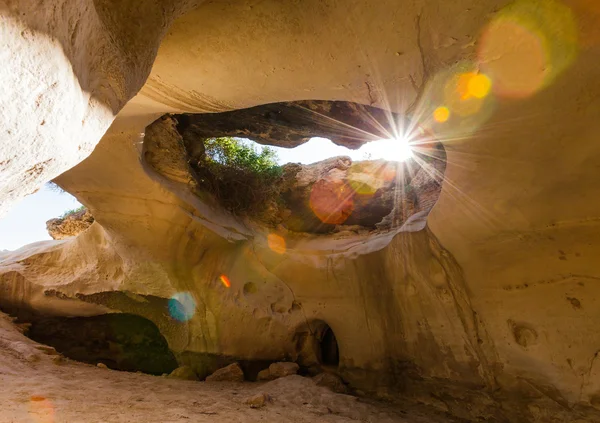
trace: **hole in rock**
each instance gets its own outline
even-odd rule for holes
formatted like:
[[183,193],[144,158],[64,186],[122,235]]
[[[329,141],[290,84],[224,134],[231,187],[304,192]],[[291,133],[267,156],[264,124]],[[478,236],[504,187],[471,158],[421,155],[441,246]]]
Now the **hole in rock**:
[[301,368],[301,372],[313,375],[320,373],[324,367],[331,369],[339,367],[339,347],[336,336],[330,326],[322,320],[314,320],[300,326],[295,333],[294,339],[296,346],[297,361]]
[[445,169],[445,151],[442,145],[417,126],[411,133],[404,133],[402,128],[415,127],[405,123],[405,118],[374,107],[339,101],[299,101],[284,103],[275,103],[222,113],[165,115],[145,129],[144,159],[156,172],[176,182],[190,180],[189,188],[202,200],[214,206],[219,206],[236,215],[270,227],[282,227],[288,231],[321,234],[344,231],[387,230],[399,227],[412,215],[421,212],[428,213],[439,197]]
[[[61,239],[75,235],[90,225],[93,219],[89,213],[84,216],[85,212],[83,206],[71,195],[52,183],[48,183],[40,188],[37,192],[26,197],[11,209],[7,215],[0,219],[0,251],[12,251],[35,242],[56,239]],[[68,223],[64,221],[70,216]]]
[[323,365],[328,366],[339,366],[339,352],[337,340],[333,331],[329,326],[326,326],[323,333],[319,344],[320,348],[321,361]]
[[170,350],[166,341],[155,324],[149,320],[137,315],[122,313],[116,313],[87,317],[53,317],[37,316],[32,318],[27,335],[34,341],[54,347],[58,352],[71,359],[91,364],[103,363],[108,367],[115,370],[130,371],[139,371],[155,375],[172,372],[178,365],[174,355]]

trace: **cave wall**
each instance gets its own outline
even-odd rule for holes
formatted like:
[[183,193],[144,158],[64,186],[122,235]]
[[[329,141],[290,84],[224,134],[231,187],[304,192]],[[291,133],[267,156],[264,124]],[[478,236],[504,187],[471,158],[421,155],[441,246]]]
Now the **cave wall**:
[[3,23],[0,29],[3,46],[3,70],[0,76],[3,88],[1,98],[2,104],[10,104],[0,116],[0,125],[3,129],[3,141],[0,147],[0,215],[4,214],[14,201],[35,191],[43,184],[81,161],[90,154],[117,114],[143,85],[150,71],[159,44],[168,27],[176,17],[201,3],[202,1],[148,0],[141,9],[136,1],[88,0],[74,4],[66,0],[37,2],[7,0],[0,2],[0,13]]
[[[340,346],[340,372],[358,388],[375,389],[375,381],[385,381],[386,388],[404,386],[404,392],[466,418],[505,421],[585,421],[599,418],[598,359],[597,217],[598,103],[595,99],[600,91],[596,58],[599,52],[596,9],[581,0],[564,2],[573,8],[582,44],[573,64],[550,84],[527,98],[499,99],[490,119],[473,132],[442,140],[449,159],[441,196],[425,223],[411,222],[409,230],[368,239],[289,239],[285,255],[270,251],[263,234],[191,197],[184,181],[168,180],[147,167],[141,158],[144,127],[166,112],[215,112],[281,101],[328,99],[353,101],[403,112],[414,105],[424,81],[449,64],[476,55],[476,38],[489,18],[508,2],[431,2],[403,3],[384,1],[377,4],[356,0],[351,7],[345,2],[224,1],[208,3],[177,19],[161,45],[151,75],[138,96],[129,102],[90,156],[57,180],[91,210],[97,223],[75,239],[37,244],[0,257],[0,279],[4,300],[15,300],[56,313],[101,313],[118,310],[77,299],[76,295],[115,290],[166,298],[182,290],[192,292],[199,306],[184,331],[160,330],[173,350],[271,358],[294,357],[293,332],[309,318],[322,319],[333,328]],[[247,282],[257,284],[259,296],[243,291]],[[232,283],[229,289],[218,278],[224,273]],[[43,295],[49,289],[63,295]],[[523,58],[505,55],[516,63]]]

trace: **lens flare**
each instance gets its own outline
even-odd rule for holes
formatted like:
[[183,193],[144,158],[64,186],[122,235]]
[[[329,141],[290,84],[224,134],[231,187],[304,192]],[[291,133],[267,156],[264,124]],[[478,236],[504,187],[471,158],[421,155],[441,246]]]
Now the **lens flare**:
[[374,159],[383,159],[389,161],[403,161],[407,160],[413,156],[412,148],[407,137],[402,136],[386,139],[382,139],[368,143],[364,147],[365,154]]
[[448,120],[450,116],[450,112],[448,108],[444,106],[439,106],[441,107],[436,108],[433,113],[434,120],[439,123],[443,123],[447,121]]
[[286,243],[284,238],[276,234],[272,233],[267,236],[267,240],[269,248],[274,252],[278,254],[284,254],[286,251]]
[[54,407],[50,401],[44,396],[35,395],[30,397],[29,410],[29,415],[32,421],[38,423],[55,423],[55,414]]
[[229,288],[231,287],[231,283],[229,279],[226,275],[223,274],[219,276],[219,279],[223,285],[227,288]]
[[555,0],[519,0],[500,11],[495,19],[485,28],[479,43],[478,58],[482,69],[492,78],[494,93],[500,97],[515,98],[529,97],[547,86],[572,63],[577,53],[577,29],[572,11],[569,7]]
[[187,321],[191,319],[195,313],[196,307],[196,302],[193,297],[189,292],[181,292],[177,293],[170,298],[168,302],[168,307],[169,313],[173,319],[183,322]]
[[368,196],[374,195],[374,193],[396,177],[397,164],[387,162],[383,163],[376,161],[365,161],[361,162],[354,162],[348,170],[347,175],[348,184],[356,194]]
[[310,196],[309,203],[311,209],[315,215],[323,223],[336,225],[344,223],[354,210],[354,202],[353,197],[354,193],[351,187],[341,180],[332,180],[322,179],[313,184]]
[[467,88],[466,92],[469,97],[474,97],[480,99],[484,98],[489,94],[492,84],[490,79],[486,74],[481,74],[471,73],[468,77],[467,84]]
[[[442,139],[458,139],[471,134],[478,130],[483,123],[487,121],[493,112],[496,102],[493,93],[493,81],[488,74],[482,73],[476,63],[466,61],[457,63],[433,76],[428,83],[414,114],[422,127],[429,135]],[[415,146],[420,142],[414,142]]]

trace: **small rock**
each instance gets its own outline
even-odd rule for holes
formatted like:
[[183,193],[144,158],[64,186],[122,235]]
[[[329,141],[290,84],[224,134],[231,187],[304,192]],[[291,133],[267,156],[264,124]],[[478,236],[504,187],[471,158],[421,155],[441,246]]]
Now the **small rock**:
[[270,365],[268,369],[262,370],[258,375],[257,380],[273,380],[278,378],[297,374],[299,367],[297,363],[291,362],[278,362]]
[[40,361],[40,356],[41,355],[33,353],[35,354],[28,354],[24,357],[26,361],[31,362],[36,362]]
[[349,390],[340,377],[336,375],[329,373],[322,373],[312,378],[318,387],[319,386],[326,387],[334,392],[339,393],[345,394],[349,393]]
[[260,393],[253,396],[249,397],[244,400],[244,404],[248,405],[252,408],[260,408],[266,405],[266,403],[271,400],[270,399],[269,395],[264,393]]
[[198,380],[198,378],[196,374],[193,369],[189,366],[180,366],[171,372],[168,376],[170,378],[184,380]]
[[268,381],[273,379],[270,372],[268,368],[263,370],[262,370],[258,373],[257,378],[258,381]]
[[223,381],[240,382],[244,381],[244,375],[242,369],[238,363],[234,363],[230,365],[220,369],[216,371],[211,375],[206,378],[206,382]]
[[53,347],[40,344],[39,344],[35,346],[37,347],[35,348],[42,352],[43,352],[48,355],[59,355],[59,353]]
[[51,359],[53,363],[57,365],[61,365],[65,363],[66,361],[63,356],[57,355],[53,355]]
[[100,368],[105,369],[109,368],[103,363],[97,363],[97,367]]

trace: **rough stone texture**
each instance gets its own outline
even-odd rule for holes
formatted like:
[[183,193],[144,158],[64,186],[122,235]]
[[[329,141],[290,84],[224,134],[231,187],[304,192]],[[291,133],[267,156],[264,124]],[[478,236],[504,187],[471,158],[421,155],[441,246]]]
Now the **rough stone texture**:
[[291,375],[297,374],[299,368],[298,364],[290,362],[277,362],[279,363],[274,363],[269,366],[269,371],[271,375],[275,378],[283,377]]
[[258,381],[266,381],[274,379],[274,378],[271,377],[271,374],[268,368],[263,370],[262,370],[258,373],[257,378]]
[[[3,24],[0,30],[3,54],[3,69],[0,75],[0,83],[3,87],[0,97],[1,104],[12,104],[0,116],[0,127],[3,131],[3,141],[0,149],[0,215],[4,214],[14,201],[37,190],[41,185],[78,163],[90,154],[119,111],[140,89],[149,73],[159,44],[169,25],[177,16],[202,2],[189,0],[150,0],[141,9],[135,1],[87,0],[73,4],[66,0],[39,4],[26,1],[5,0],[0,3]],[[144,22],[147,25],[131,25],[131,21]]]
[[340,377],[336,375],[329,373],[322,373],[312,378],[316,385],[325,387],[336,393],[347,394],[349,393],[349,390]]
[[263,393],[261,393],[249,397],[244,400],[244,404],[246,404],[250,406],[250,408],[260,408],[265,406],[270,399],[268,395]]
[[232,364],[218,370],[211,375],[206,378],[206,382],[223,382],[221,381],[230,382],[240,382],[244,381],[244,374],[239,364],[237,363]]
[[198,378],[196,374],[192,368],[188,366],[180,366],[171,372],[168,376],[170,378],[184,380],[198,380]]
[[[100,314],[112,310],[144,309],[139,301],[107,306],[103,297],[88,302],[76,296],[111,291],[168,298],[177,292],[190,291],[198,305],[191,320],[159,328],[174,351],[210,352],[235,357],[281,360],[296,355],[295,332],[308,321],[323,320],[333,329],[339,344],[339,372],[352,387],[393,399],[410,397],[468,421],[555,422],[600,420],[599,341],[598,239],[600,146],[597,142],[600,86],[598,16],[595,2],[567,0],[575,18],[579,51],[566,70],[533,95],[495,99],[484,123],[437,130],[448,157],[441,195],[429,215],[416,213],[400,228],[366,237],[360,234],[306,235],[284,233],[285,253],[270,250],[266,231],[227,215],[197,198],[186,183],[164,177],[143,160],[144,128],[165,113],[219,112],[285,101],[324,99],[364,103],[430,121],[429,107],[440,103],[426,86],[454,64],[477,56],[479,36],[510,1],[400,2],[396,0],[343,2],[308,0],[301,3],[271,0],[207,2],[176,21],[163,41],[146,85],[124,108],[88,159],[59,177],[60,184],[90,208],[97,222],[75,239],[32,245],[16,253],[0,253],[0,282],[3,301],[61,314]],[[24,99],[37,87],[43,71],[24,78],[1,104],[14,104],[17,113],[2,124],[7,129],[26,122],[27,134],[7,147],[22,152],[38,135],[28,124],[46,116]],[[491,65],[520,69],[534,57],[555,57],[530,51],[541,43],[504,43]],[[13,180],[3,182],[2,206],[7,208],[11,198],[34,189],[33,181],[7,195],[23,181],[27,170],[48,159],[44,157],[1,170]],[[62,158],[61,142],[76,142],[77,136],[58,138],[56,129],[40,138]],[[22,24],[54,22],[35,11]],[[144,22],[143,17],[120,21],[117,7],[112,22]],[[19,75],[21,67],[9,64],[5,75]],[[20,30],[8,37],[21,47]],[[89,65],[95,72],[111,74],[110,69]],[[296,392],[289,392],[290,401],[306,400]],[[540,73],[552,74],[553,67],[539,66]],[[38,64],[55,55],[35,56]],[[104,129],[90,130],[96,141]],[[278,386],[294,376],[269,382]],[[132,45],[141,55],[144,46]]]
[[[201,383],[126,372],[109,371],[69,360],[58,367],[52,363],[57,356],[44,354],[43,346],[23,336],[4,314],[0,313],[0,372],[2,376],[2,386],[0,390],[1,420],[8,422],[47,421],[51,416],[55,421],[119,423],[138,422],[157,423],[186,421],[207,423],[216,421],[250,423],[270,422],[287,423],[312,423],[316,420],[325,423],[350,423],[358,421],[375,421],[383,423],[439,423],[458,422],[424,407],[407,404],[401,406],[372,402],[358,402],[352,397],[332,393],[300,377],[292,379],[286,378],[262,386],[264,392],[256,392],[256,383],[238,383],[234,385]],[[241,398],[253,397],[260,393],[277,399],[256,412],[241,404]],[[36,361],[28,360],[33,356],[37,357]]]
[[[323,101],[313,100],[276,103],[262,105],[245,109],[219,113],[176,115],[178,126],[184,137],[187,150],[193,150],[197,143],[193,140],[215,137],[244,137],[252,133],[255,141],[264,144],[292,148],[308,141],[313,137],[321,137],[331,139],[336,143],[352,148],[359,148],[364,142],[388,138],[394,130],[393,123],[400,124],[406,117],[375,107],[343,101]],[[354,129],[361,128],[361,132]]]
[[273,380],[278,378],[297,374],[299,367],[298,363],[288,362],[280,362],[276,363],[272,363],[268,369],[261,370],[258,374],[257,380],[262,381],[269,380]]
[[[389,162],[382,160],[367,160],[354,162],[348,157],[334,157],[314,164],[304,165],[291,163],[283,166],[283,176],[278,182],[279,200],[259,214],[246,215],[251,219],[272,226],[280,224],[286,229],[297,232],[322,233],[344,230],[351,225],[363,230],[388,229],[401,226],[411,215],[422,211],[429,212],[439,196],[445,165],[445,154],[440,144],[420,148],[416,159],[405,162]],[[191,192],[215,207],[221,206],[208,190],[204,188],[194,163],[203,158],[203,140],[212,135],[224,135],[219,131],[202,130],[190,123],[182,124],[178,120],[204,119],[208,116],[228,115],[230,113],[212,113],[214,114],[164,116],[146,128],[144,143],[144,159],[155,171],[171,181],[188,185]],[[272,118],[260,127],[269,134],[268,140],[274,144],[285,145],[286,139],[279,142],[272,138],[271,130],[282,131],[282,124]],[[278,105],[270,105],[267,114],[283,120],[277,113],[279,105],[285,114],[286,108],[301,107],[303,102],[291,102]],[[310,122],[307,118],[302,127],[320,136],[327,135],[326,129],[321,128],[318,118]],[[248,132],[244,131],[244,136],[261,139],[268,136],[264,133]],[[334,102],[338,110],[344,102]],[[202,153],[196,153],[195,149],[200,146]],[[381,114],[381,109],[369,108]],[[343,137],[335,141],[343,142]]]
[[90,227],[94,220],[94,219],[89,210],[84,208],[83,210],[70,214],[63,218],[59,218],[51,219],[46,222],[46,227],[49,234],[53,239],[64,239],[76,236]]
[[177,365],[175,358],[169,349],[164,338],[153,323],[139,316],[124,314],[109,314],[105,315],[86,317],[53,317],[49,318],[41,317],[35,318],[28,332],[28,336],[37,341],[51,346],[66,357],[76,360],[93,364],[101,364],[115,370],[140,371],[157,375],[171,372]]

